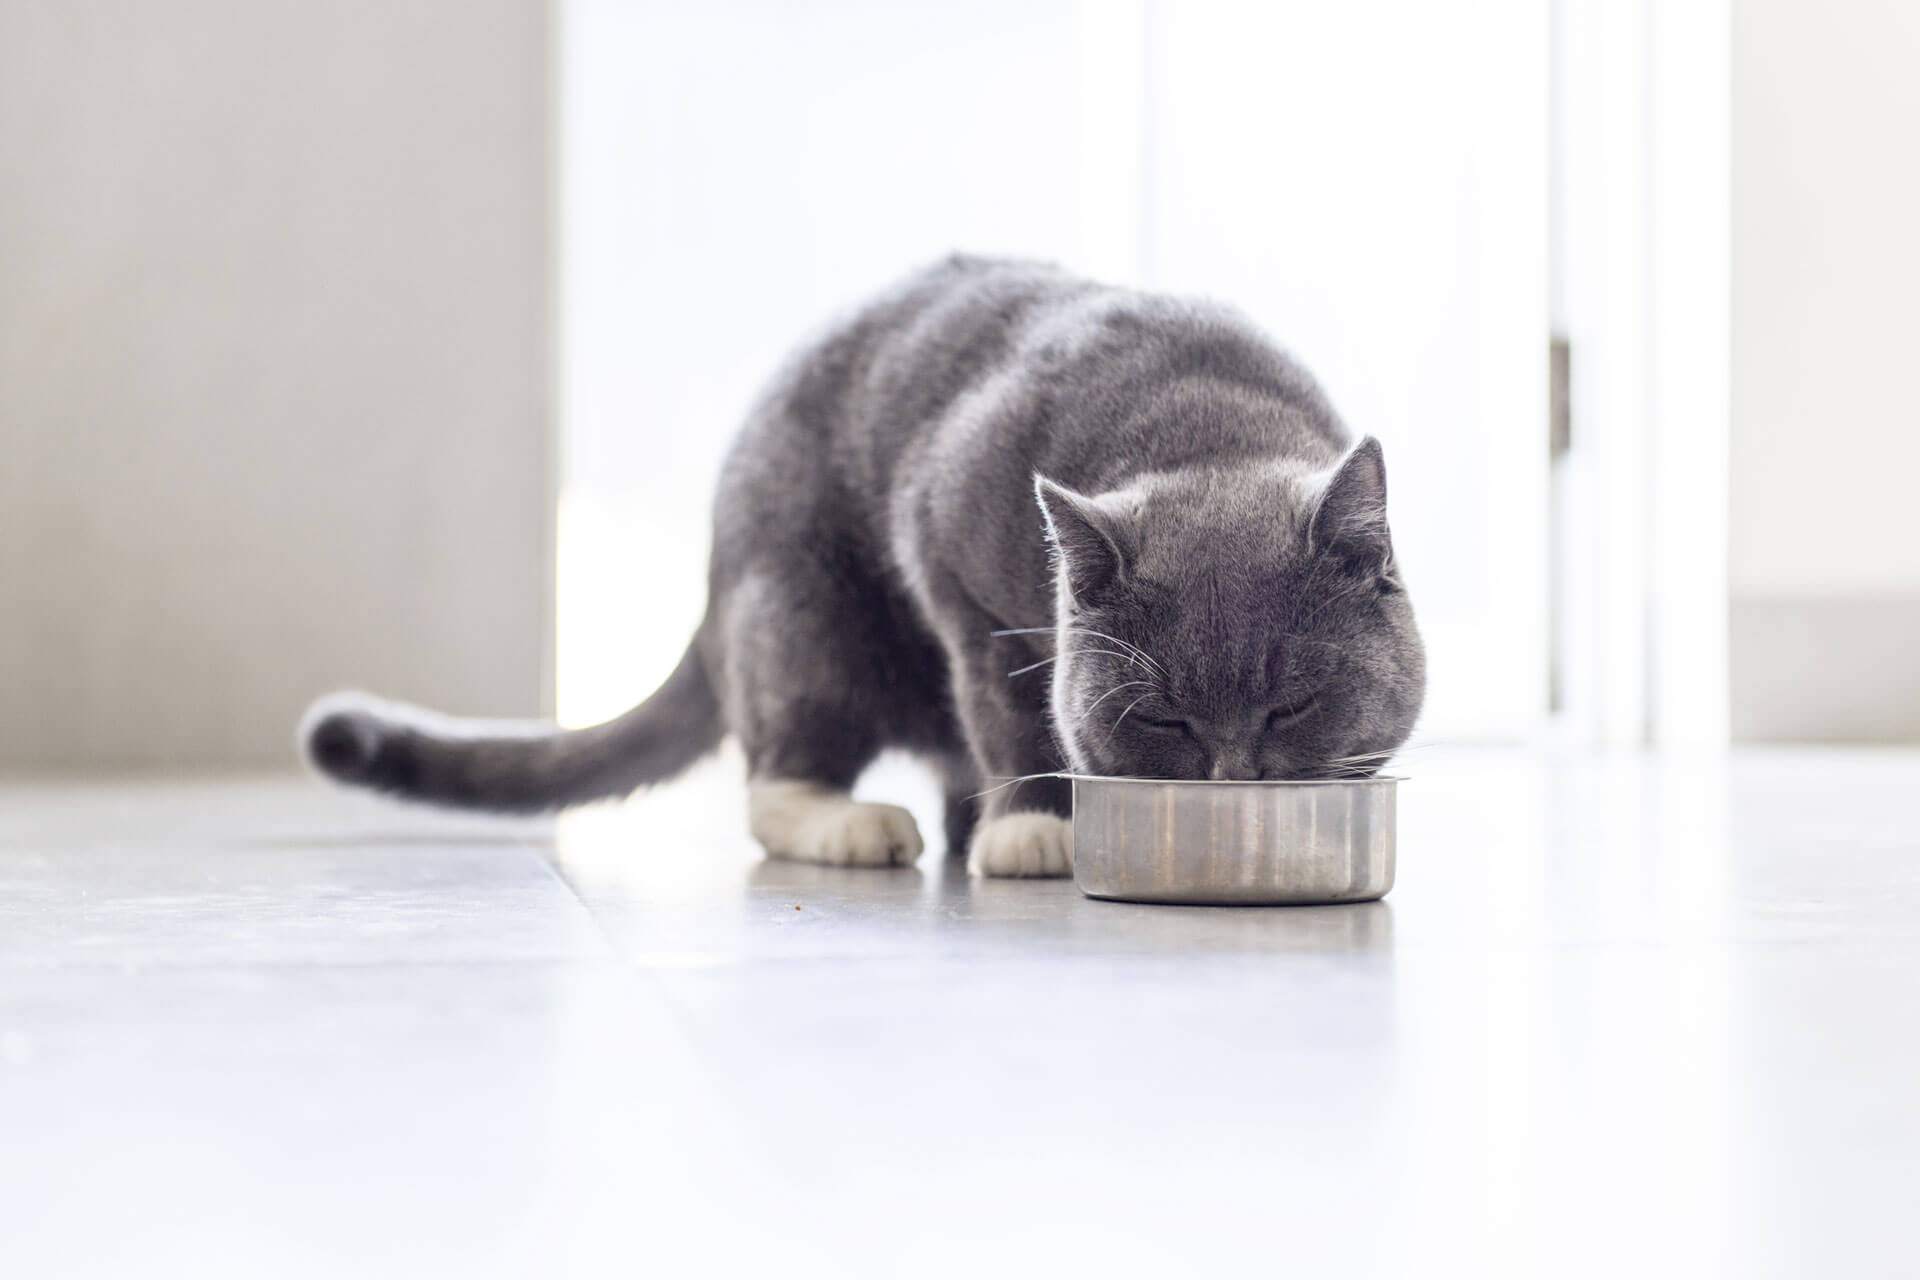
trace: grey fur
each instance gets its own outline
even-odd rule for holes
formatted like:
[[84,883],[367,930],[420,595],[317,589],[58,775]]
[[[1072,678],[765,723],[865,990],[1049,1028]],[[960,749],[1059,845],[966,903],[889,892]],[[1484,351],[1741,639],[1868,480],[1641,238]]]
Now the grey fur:
[[752,775],[847,788],[881,748],[902,746],[933,758],[946,778],[949,848],[960,849],[980,811],[1070,811],[1064,782],[1041,778],[974,795],[1010,778],[1068,770],[1145,776],[1308,777],[1371,771],[1407,739],[1424,693],[1423,651],[1390,549],[1380,448],[1370,439],[1354,444],[1310,374],[1230,309],[1086,283],[1045,266],[955,257],[915,275],[797,353],[750,415],[722,473],[716,504],[707,614],[681,664],[657,694],[615,721],[572,733],[457,734],[365,703],[316,709],[302,733],[309,760],[339,780],[431,802],[508,810],[546,809],[623,793],[674,774],[730,732],[741,738]]

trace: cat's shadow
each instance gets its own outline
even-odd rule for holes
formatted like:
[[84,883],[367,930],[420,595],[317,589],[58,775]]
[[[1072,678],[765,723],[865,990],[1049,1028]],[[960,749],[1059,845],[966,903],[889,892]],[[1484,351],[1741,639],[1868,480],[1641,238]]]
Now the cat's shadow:
[[1181,951],[1207,953],[1310,952],[1390,956],[1394,946],[1393,909],[1385,901],[1317,906],[1195,906],[1114,902],[1084,897],[1071,880],[980,879],[969,875],[964,860],[933,850],[911,867],[851,868],[769,859],[752,865],[745,882],[753,896],[789,899],[795,904],[867,909],[904,919],[921,918],[942,932],[958,929],[1013,940],[1143,948],[1149,952]]
[[895,898],[908,894],[919,895],[928,880],[918,864],[888,867],[844,867],[773,858],[764,858],[749,868],[746,883],[755,890],[778,890],[791,893],[815,893],[837,898],[874,895]]

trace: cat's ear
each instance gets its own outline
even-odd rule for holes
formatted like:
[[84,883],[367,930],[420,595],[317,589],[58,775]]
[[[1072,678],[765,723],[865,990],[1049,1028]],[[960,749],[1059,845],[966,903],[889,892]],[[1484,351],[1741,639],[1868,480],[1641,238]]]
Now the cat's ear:
[[1121,519],[1096,498],[1083,495],[1036,473],[1034,491],[1045,521],[1047,536],[1064,571],[1064,579],[1074,602],[1086,602],[1125,583],[1130,566]]
[[1322,492],[1309,526],[1309,544],[1315,552],[1335,556],[1356,571],[1375,573],[1390,579],[1392,572],[1392,550],[1386,514],[1386,484],[1382,450],[1377,440],[1367,435],[1342,461]]

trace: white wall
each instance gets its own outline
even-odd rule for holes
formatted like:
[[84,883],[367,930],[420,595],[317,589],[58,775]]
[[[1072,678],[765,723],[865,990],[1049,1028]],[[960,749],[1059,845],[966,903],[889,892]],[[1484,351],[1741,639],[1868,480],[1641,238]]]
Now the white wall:
[[1739,0],[1734,9],[1734,408],[1732,582],[1736,594],[1920,594],[1920,527],[1915,520],[1916,477],[1920,477],[1920,428],[1912,371],[1920,344],[1920,162],[1920,7],[1911,0],[1843,0],[1812,6],[1800,0]]
[[1432,673],[1421,738],[1518,736],[1545,715],[1545,551],[1531,530],[1545,523],[1546,22],[1534,0],[1364,0],[1333,7],[1310,0],[930,0],[894,5],[838,0],[783,6],[752,0],[578,0],[568,6],[566,44],[566,474],[561,557],[561,716],[579,722],[615,713],[664,677],[702,611],[707,512],[717,463],[750,400],[792,344],[883,283],[954,248],[1052,259],[1109,280],[1220,297],[1241,307],[1316,370],[1353,427],[1384,440],[1397,547],[1422,619]]
[[1920,340],[1920,98],[1920,7],[1907,0],[1735,0],[1733,25],[1731,586],[1735,733],[1746,738],[1920,739],[1920,686],[1907,663],[1886,664],[1876,654],[1920,651],[1920,527],[1915,517],[1920,455],[1912,371]]
[[548,14],[534,0],[399,0],[112,3],[107,0],[0,0],[0,609],[0,768],[289,765],[292,723],[306,697],[346,682],[469,712],[536,713],[547,685],[550,502],[548,354]]

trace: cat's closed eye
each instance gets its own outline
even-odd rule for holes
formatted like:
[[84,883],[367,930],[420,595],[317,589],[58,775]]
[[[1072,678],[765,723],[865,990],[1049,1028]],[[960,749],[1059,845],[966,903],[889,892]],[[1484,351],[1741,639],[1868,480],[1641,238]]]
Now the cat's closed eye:
[[1303,718],[1312,712],[1318,705],[1317,695],[1305,694],[1274,707],[1269,713],[1266,723],[1267,729],[1272,730],[1290,724]]
[[1159,733],[1178,736],[1195,737],[1191,723],[1185,719],[1176,717],[1164,718],[1141,717],[1140,723],[1145,727]]

